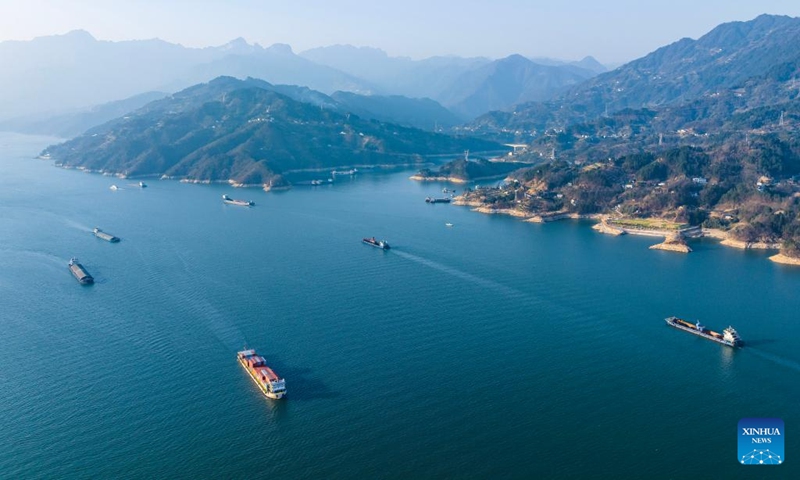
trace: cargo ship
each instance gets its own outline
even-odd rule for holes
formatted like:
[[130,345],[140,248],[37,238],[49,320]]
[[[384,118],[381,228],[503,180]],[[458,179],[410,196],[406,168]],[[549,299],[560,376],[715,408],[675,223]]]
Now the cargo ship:
[[426,197],[425,201],[432,204],[439,203],[449,203],[451,202],[451,198],[447,197],[439,198],[430,197]]
[[696,325],[676,317],[670,317],[665,319],[666,323],[671,326],[719,343],[725,345],[732,347],[742,346],[744,343],[734,328],[730,326],[724,329],[722,334],[708,329],[700,324],[698,321]]
[[256,354],[255,350],[249,349],[237,352],[237,358],[239,362],[244,368],[259,388],[268,398],[279,399],[286,395],[285,379],[278,376],[272,369],[267,366],[264,358]]
[[94,280],[93,278],[83,266],[79,263],[77,258],[73,258],[69,261],[68,265],[71,272],[80,283],[84,285],[93,284]]
[[390,250],[390,245],[386,241],[382,240],[376,240],[374,236],[370,238],[363,238],[362,241],[364,243],[385,250]]
[[116,243],[120,241],[120,238],[107,233],[98,228],[94,228],[93,233],[96,237],[101,239],[112,243]]
[[234,199],[231,198],[226,195],[222,195],[223,202],[227,204],[235,205],[240,206],[254,206],[255,204],[254,202],[250,201]]

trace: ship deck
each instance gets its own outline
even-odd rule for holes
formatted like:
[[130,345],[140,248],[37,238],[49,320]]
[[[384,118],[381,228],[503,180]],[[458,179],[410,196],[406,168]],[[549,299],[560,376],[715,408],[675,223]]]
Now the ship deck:
[[285,395],[285,391],[279,396],[273,393],[270,393],[262,383],[258,379],[246,363],[244,358],[239,358],[237,355],[237,359],[242,366],[259,389],[267,398],[278,399]]

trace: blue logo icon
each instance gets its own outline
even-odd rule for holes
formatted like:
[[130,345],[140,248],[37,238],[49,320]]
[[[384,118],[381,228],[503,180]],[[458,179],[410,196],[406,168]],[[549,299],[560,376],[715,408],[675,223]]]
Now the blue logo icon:
[[738,451],[739,463],[746,465],[781,465],[784,461],[784,422],[777,418],[745,418],[738,421]]

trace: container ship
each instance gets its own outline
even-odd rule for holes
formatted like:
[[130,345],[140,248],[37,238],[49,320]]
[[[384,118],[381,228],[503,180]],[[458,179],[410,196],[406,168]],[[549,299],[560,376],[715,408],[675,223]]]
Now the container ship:
[[430,197],[426,197],[425,201],[432,204],[439,203],[449,203],[451,202],[451,198],[447,197],[439,198]]
[[73,258],[69,261],[68,265],[71,272],[80,283],[84,285],[93,284],[94,280],[93,278],[83,266],[79,263],[77,258]]
[[364,243],[385,250],[390,250],[390,245],[386,241],[382,240],[376,240],[374,236],[370,238],[363,238],[362,241]]
[[116,243],[120,241],[120,238],[107,233],[98,228],[94,228],[93,233],[96,237],[101,239],[112,243]]
[[694,324],[676,317],[670,317],[665,319],[666,323],[671,326],[719,343],[725,345],[732,347],[742,346],[744,343],[734,328],[730,326],[724,329],[722,334],[708,329],[703,326],[698,322]]
[[226,195],[222,195],[223,202],[227,204],[235,205],[240,206],[253,206],[256,204],[255,203],[251,201],[234,199],[231,198]]
[[270,368],[266,364],[264,358],[256,354],[255,350],[251,349],[237,352],[237,359],[247,372],[259,388],[268,398],[279,399],[286,395],[285,379],[281,378]]

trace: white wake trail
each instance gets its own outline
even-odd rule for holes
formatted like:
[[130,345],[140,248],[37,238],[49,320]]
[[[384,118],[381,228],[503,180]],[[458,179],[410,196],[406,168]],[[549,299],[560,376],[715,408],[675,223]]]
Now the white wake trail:
[[479,277],[452,267],[405,252],[392,249],[392,253],[407,259],[461,279],[512,298],[522,298],[527,296],[523,292],[501,284],[495,281]]

